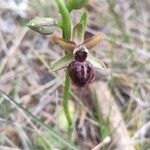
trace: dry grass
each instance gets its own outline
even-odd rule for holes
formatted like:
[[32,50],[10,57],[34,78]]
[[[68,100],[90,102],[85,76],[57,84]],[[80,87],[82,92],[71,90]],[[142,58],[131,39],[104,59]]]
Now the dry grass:
[[[74,124],[70,132],[68,131],[67,124],[62,108],[63,86],[64,70],[50,74],[49,71],[49,65],[56,61],[63,55],[63,51],[57,46],[50,43],[50,37],[41,36],[40,34],[30,31],[25,26],[27,21],[37,16],[44,16],[59,17],[57,13],[53,1],[47,0],[41,0],[35,1],[23,0],[19,1],[11,0],[4,1],[0,0],[0,90],[4,92],[17,102],[21,104],[44,123],[62,133],[62,135],[71,141],[82,150],[96,149],[111,150],[118,148],[117,143],[121,142],[117,138],[127,136],[120,132],[118,137],[114,137],[116,130],[110,133],[109,128],[114,125],[109,122],[102,127],[101,124],[106,123],[99,115],[105,117],[104,110],[99,111],[96,108],[95,100],[89,92],[89,88],[81,90],[72,86],[72,91],[69,104],[71,114],[74,119]],[[137,150],[150,150],[150,23],[150,2],[145,0],[95,0],[91,0],[88,6],[89,15],[88,26],[86,34],[86,38],[101,31],[107,37],[92,51],[94,55],[103,60],[107,66],[107,71],[96,71],[96,85],[103,81],[96,89],[104,85],[108,91],[103,92],[103,88],[97,92],[102,93],[102,96],[108,96],[103,94],[110,93],[115,101],[117,112],[116,116],[110,115],[112,121],[114,116],[119,123],[118,115],[121,116],[123,125],[130,137],[130,144]],[[11,103],[1,94],[0,97],[0,150],[46,150],[67,149],[63,142],[59,142],[41,126],[28,115],[18,107]],[[77,22],[81,12],[75,11],[73,15],[75,24]],[[111,137],[111,141],[103,138],[107,135]],[[124,140],[125,146],[129,146],[126,140]],[[106,110],[111,110],[111,103]],[[60,35],[60,31],[56,31],[55,34]],[[118,123],[118,129],[122,127]],[[101,101],[101,106],[104,104]],[[103,132],[103,127],[106,132]]]

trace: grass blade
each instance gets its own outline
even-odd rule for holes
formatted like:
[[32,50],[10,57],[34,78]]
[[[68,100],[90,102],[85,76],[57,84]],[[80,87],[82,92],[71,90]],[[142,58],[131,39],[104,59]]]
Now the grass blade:
[[46,126],[48,125],[43,124],[41,120],[40,120],[29,111],[20,104],[16,102],[16,101],[11,98],[6,94],[2,91],[0,89],[0,95],[1,95],[6,98],[6,99],[14,104],[22,110],[30,117],[35,121],[41,125],[44,129],[48,130],[51,135],[60,141],[65,145],[72,150],[79,150],[75,145],[63,137],[62,136],[62,135],[50,127]]

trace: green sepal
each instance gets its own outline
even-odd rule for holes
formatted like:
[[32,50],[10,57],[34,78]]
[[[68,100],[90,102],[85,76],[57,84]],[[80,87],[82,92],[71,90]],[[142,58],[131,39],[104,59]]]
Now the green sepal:
[[73,32],[73,42],[74,40],[77,44],[81,44],[83,41],[83,35],[84,37],[83,31],[84,33],[83,28],[83,24],[81,23],[79,23],[74,27]]
[[81,44],[83,42],[84,38],[85,31],[87,23],[87,13],[88,12],[84,11],[81,17],[80,23],[79,23],[74,27],[73,32],[73,39],[76,43]]
[[84,33],[87,25],[87,17],[88,15],[86,10],[85,10],[82,15],[81,18],[80,22],[83,24],[84,31]]
[[89,53],[87,59],[94,67],[98,69],[105,70],[106,68],[105,64],[101,61],[95,57],[93,56]]
[[73,58],[73,53],[67,53],[67,54],[55,63],[50,67],[52,72],[55,71],[59,70],[66,67],[72,62]]
[[34,19],[29,21],[26,25],[26,26],[35,31],[45,35],[49,35],[53,33],[56,27],[56,24],[54,19],[49,17],[42,18],[44,17],[40,18],[42,17],[38,17]]

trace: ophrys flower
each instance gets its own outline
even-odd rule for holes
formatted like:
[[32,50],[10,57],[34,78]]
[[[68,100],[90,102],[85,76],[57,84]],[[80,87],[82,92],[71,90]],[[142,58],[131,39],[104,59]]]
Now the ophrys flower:
[[98,59],[90,54],[89,51],[89,50],[95,46],[101,41],[103,37],[101,34],[98,34],[89,39],[84,41],[83,43],[78,45],[73,41],[69,41],[62,38],[54,37],[53,36],[52,41],[60,46],[65,50],[69,52],[62,58],[54,64],[51,67],[52,71],[54,71],[67,67],[70,77],[75,85],[79,87],[84,87],[88,85],[94,79],[95,75],[95,73],[94,68],[103,69],[105,69],[106,68],[103,62],[102,62]]

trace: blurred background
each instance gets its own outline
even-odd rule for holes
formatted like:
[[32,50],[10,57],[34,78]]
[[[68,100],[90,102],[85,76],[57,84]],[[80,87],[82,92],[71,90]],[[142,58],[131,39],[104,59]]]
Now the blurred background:
[[[96,79],[90,86],[82,90],[72,86],[72,90],[69,102],[69,108],[74,122],[71,130],[68,130],[66,119],[63,112],[62,102],[63,98],[63,80],[65,73],[64,69],[54,73],[49,73],[49,65],[53,63],[63,56],[63,50],[50,42],[50,36],[44,36],[30,30],[25,26],[28,21],[38,16],[60,18],[54,0],[0,0],[0,90],[4,92],[0,94],[0,150],[69,150],[73,149],[88,150],[150,150],[150,0],[90,0],[87,6],[88,14],[88,24],[85,36],[85,39],[100,32],[106,34],[106,38],[90,52],[95,56],[103,61],[107,67],[106,71],[96,70]],[[72,12],[74,26],[79,21],[82,10]],[[93,85],[97,89],[94,95],[91,89]],[[62,31],[58,30],[54,34],[60,36]],[[26,113],[21,106],[29,110],[31,114]],[[18,102],[22,106],[15,105],[12,100]],[[32,117],[33,115],[40,119],[41,123]],[[55,130],[55,134],[51,134],[51,128]],[[48,129],[43,125],[47,125]]]

